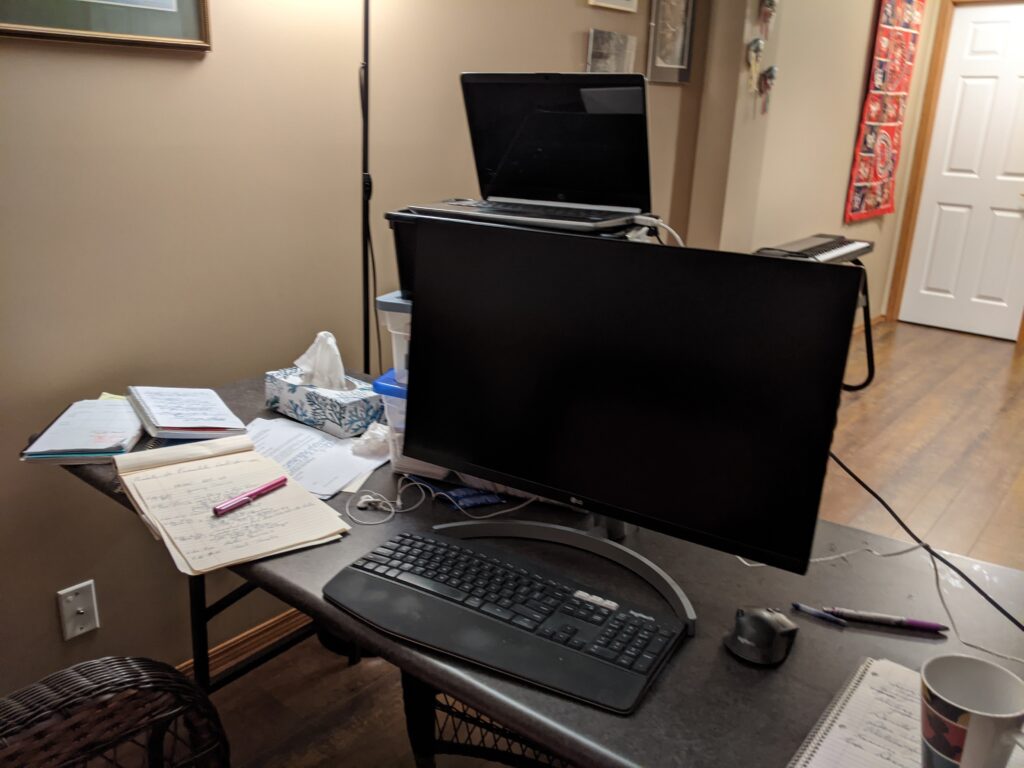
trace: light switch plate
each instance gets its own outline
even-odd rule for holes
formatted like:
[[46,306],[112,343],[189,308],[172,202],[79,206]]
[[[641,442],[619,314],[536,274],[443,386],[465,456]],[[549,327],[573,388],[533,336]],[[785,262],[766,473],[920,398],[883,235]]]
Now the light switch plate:
[[64,640],[69,640],[80,635],[98,628],[100,624],[99,620],[94,581],[90,580],[58,591],[57,598]]

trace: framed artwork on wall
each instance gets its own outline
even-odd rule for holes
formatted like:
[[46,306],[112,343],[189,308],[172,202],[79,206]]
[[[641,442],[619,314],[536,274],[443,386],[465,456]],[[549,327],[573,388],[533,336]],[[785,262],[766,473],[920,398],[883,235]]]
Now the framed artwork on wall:
[[207,0],[0,0],[0,34],[35,38],[176,48],[205,51],[211,49]]
[[636,13],[638,9],[639,0],[588,0],[589,5],[607,8],[629,12]]
[[694,0],[652,0],[647,78],[652,82],[673,83],[689,82]]

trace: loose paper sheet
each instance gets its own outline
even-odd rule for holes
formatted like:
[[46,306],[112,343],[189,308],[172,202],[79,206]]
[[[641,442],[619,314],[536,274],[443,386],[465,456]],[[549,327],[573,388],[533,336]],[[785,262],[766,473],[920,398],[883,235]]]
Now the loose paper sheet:
[[350,449],[356,438],[342,439],[287,419],[267,419],[257,418],[246,427],[257,452],[278,462],[286,468],[289,475],[310,492],[324,499],[334,496],[355,478],[367,474],[385,462],[387,458],[368,458],[354,455]]

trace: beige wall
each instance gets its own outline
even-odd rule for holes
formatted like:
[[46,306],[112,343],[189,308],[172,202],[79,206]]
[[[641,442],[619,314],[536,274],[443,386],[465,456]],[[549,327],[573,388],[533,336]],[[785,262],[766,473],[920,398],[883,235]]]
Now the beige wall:
[[[0,611],[0,693],[80,659],[106,654],[144,654],[177,663],[189,656],[185,578],[129,513],[55,467],[25,466],[14,459],[26,436],[44,425],[71,401],[136,384],[214,385],[290,363],[321,329],[333,330],[350,365],[359,365],[359,116],[356,79],[360,54],[360,2],[332,0],[217,0],[211,4],[214,50],[206,55],[0,39],[0,343],[6,403],[0,450]],[[634,15],[588,7],[584,0],[431,0],[374,2],[371,90],[375,238],[381,263],[381,292],[396,286],[391,239],[381,213],[410,202],[476,191],[457,80],[460,70],[580,70],[591,25],[640,35],[638,62],[644,62],[647,3]],[[652,85],[650,97],[654,210],[670,211],[682,90]],[[69,643],[60,639],[54,599],[55,590],[88,578],[96,579],[102,628]],[[213,623],[213,640],[222,640],[281,608],[266,598],[238,616]],[[213,598],[226,590],[234,577],[222,574],[209,580]]]
[[[882,315],[908,186],[908,172],[918,125],[938,3],[927,3],[920,49],[912,84],[897,180],[896,213],[847,226],[843,222],[843,211],[874,33],[876,0],[825,2],[818,0],[789,0],[779,4],[779,14],[772,26],[765,62],[779,66],[779,78],[771,95],[768,115],[761,115],[753,97],[740,94],[731,126],[709,108],[710,88],[705,86],[697,169],[705,143],[720,154],[723,134],[730,137],[728,176],[715,182],[715,169],[708,166],[705,178],[717,196],[726,200],[718,233],[720,246],[744,251],[777,244],[822,231],[875,241],[875,252],[865,258],[873,300],[872,315]],[[726,69],[715,74],[721,81],[731,84],[730,67],[742,77],[743,47],[751,35],[756,3],[748,0],[744,38],[737,41],[735,13],[720,12],[717,26],[713,18],[711,57]],[[718,219],[704,210],[706,244],[713,244]],[[691,229],[696,214],[691,207]]]

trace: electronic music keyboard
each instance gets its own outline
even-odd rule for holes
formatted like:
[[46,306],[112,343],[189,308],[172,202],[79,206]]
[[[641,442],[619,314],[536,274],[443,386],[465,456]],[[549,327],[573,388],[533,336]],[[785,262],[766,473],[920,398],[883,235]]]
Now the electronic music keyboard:
[[776,255],[814,259],[820,262],[837,262],[852,261],[872,251],[873,243],[869,241],[851,240],[840,236],[823,234],[818,234],[773,247],[760,249],[757,253],[765,255]]

